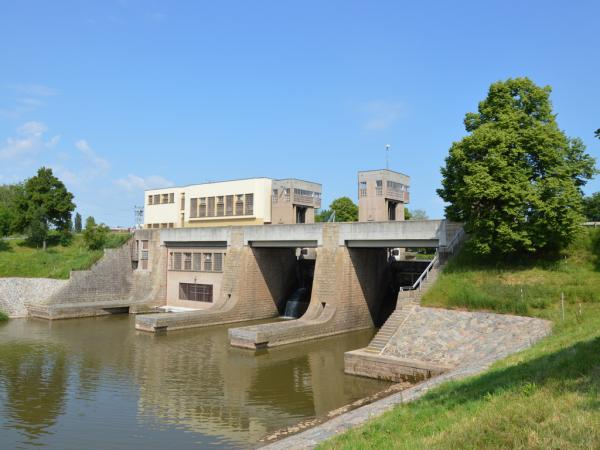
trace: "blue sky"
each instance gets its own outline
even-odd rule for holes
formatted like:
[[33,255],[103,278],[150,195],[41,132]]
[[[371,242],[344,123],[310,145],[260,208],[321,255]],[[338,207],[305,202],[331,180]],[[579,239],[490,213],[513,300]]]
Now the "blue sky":
[[[74,193],[79,211],[112,225],[132,225],[133,205],[143,203],[143,188],[258,176],[302,178],[323,183],[325,204],[344,194],[356,200],[356,171],[385,167],[385,144],[391,144],[390,168],[411,175],[411,208],[425,209],[432,218],[443,215],[443,205],[435,192],[440,182],[440,170],[451,143],[465,135],[462,119],[484,97],[490,82],[525,75],[539,84],[553,86],[552,98],[560,127],[570,136],[582,137],[592,155],[598,157],[600,142],[592,134],[600,125],[600,65],[599,2],[497,1],[449,2],[351,1],[188,1],[24,1],[3,2],[0,11],[0,183],[15,182],[32,175],[41,164],[52,167]],[[600,183],[594,179],[585,189],[587,193],[600,190]]]

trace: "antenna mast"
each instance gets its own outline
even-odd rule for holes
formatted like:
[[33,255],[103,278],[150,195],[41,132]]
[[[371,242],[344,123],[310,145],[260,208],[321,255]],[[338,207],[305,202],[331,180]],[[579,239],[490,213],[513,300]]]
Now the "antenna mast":
[[386,144],[385,146],[386,152],[386,169],[389,169],[389,154],[390,144]]

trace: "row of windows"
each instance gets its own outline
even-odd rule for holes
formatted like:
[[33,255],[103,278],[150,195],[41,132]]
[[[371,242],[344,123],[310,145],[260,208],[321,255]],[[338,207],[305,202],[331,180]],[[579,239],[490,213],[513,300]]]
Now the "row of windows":
[[179,299],[182,300],[195,301],[206,302],[213,303],[213,285],[206,284],[186,283],[179,283]]
[[163,193],[165,194],[160,194],[148,195],[148,205],[164,204],[173,203],[174,203],[175,199],[174,198],[174,193]]
[[[386,185],[388,190],[400,193],[401,192],[408,192],[408,186],[401,183],[396,182],[387,180]],[[359,181],[359,197],[367,197],[367,181]],[[376,180],[376,185],[375,189],[376,195],[381,196],[383,193],[383,180]]]
[[149,229],[154,228],[152,229],[165,228],[174,228],[174,223],[152,223],[150,224],[145,224],[145,228]]
[[190,218],[220,217],[229,216],[250,216],[254,214],[254,194],[249,193],[247,194],[240,194],[220,196],[193,198],[190,199]]
[[[290,202],[290,196],[291,188],[284,188],[279,191],[279,189],[273,189],[272,194],[272,203],[278,203],[280,192],[284,202]],[[321,193],[319,192],[307,190],[296,188],[294,188],[294,195],[297,197],[306,197],[313,198],[319,200],[321,197]]]
[[139,261],[137,268],[144,270],[148,270],[149,250],[149,240],[136,240],[135,242],[134,253]]
[[175,271],[211,272],[222,272],[225,253],[188,252],[169,252],[169,269]]

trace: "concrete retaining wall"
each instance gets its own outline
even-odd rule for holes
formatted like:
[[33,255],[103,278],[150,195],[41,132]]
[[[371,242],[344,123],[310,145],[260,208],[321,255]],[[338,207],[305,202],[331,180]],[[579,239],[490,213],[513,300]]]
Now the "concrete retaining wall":
[[69,280],[62,280],[42,278],[0,278],[0,311],[5,312],[10,318],[25,317],[28,315],[27,306],[41,304],[66,285]]

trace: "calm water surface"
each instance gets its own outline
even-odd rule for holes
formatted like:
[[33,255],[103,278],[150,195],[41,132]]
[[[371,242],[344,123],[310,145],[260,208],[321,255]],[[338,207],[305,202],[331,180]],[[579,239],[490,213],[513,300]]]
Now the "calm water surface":
[[0,448],[110,449],[115,448],[149,449],[210,447],[215,449],[253,447],[259,439],[273,431],[306,419],[323,416],[329,411],[386,388],[388,383],[343,374],[343,352],[367,345],[372,335],[371,331],[346,334],[305,344],[291,345],[258,353],[229,347],[226,327],[186,330],[157,335],[135,331],[133,317],[123,315],[52,322],[18,319],[0,325]]

